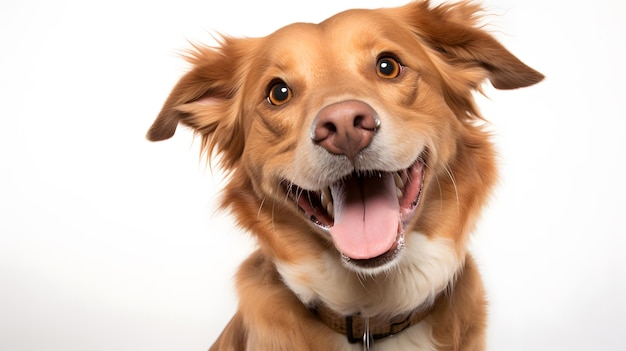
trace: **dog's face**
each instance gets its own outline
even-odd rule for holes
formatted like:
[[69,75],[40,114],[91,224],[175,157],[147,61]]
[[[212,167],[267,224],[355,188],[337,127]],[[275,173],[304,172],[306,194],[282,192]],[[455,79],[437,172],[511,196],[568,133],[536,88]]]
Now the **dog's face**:
[[147,136],[153,141],[170,138],[179,122],[194,128],[201,135],[208,154],[218,152],[221,165],[232,173],[222,205],[233,210],[240,224],[259,236],[261,245],[281,261],[296,261],[330,252],[350,270],[374,275],[400,263],[416,232],[432,239],[449,239],[462,260],[466,238],[494,180],[495,174],[492,146],[479,124],[480,116],[473,103],[472,93],[487,78],[498,88],[511,89],[536,83],[543,77],[519,61],[486,33],[473,27],[473,5],[456,5],[431,9],[426,2],[416,2],[400,8],[346,11],[318,24],[292,24],[264,38],[235,39],[225,38],[218,49],[200,47],[188,58],[194,68],[177,84]]

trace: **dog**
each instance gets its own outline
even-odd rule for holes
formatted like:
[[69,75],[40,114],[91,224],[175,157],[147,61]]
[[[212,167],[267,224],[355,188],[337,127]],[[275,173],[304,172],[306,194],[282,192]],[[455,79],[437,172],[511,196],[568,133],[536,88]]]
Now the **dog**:
[[220,205],[234,214],[237,224],[254,235],[259,247],[240,267],[235,279],[239,300],[238,310],[209,350],[484,350],[487,319],[485,294],[477,267],[467,248],[469,236],[497,178],[495,150],[472,95],[488,80],[496,89],[514,89],[539,83],[544,76],[520,61],[479,25],[481,6],[468,2],[433,5],[427,0],[419,0],[397,8],[346,10],[318,24],[294,23],[261,38],[221,37],[215,47],[197,45],[185,56],[193,68],[178,81],[146,136],[154,142],[171,138],[179,124],[192,128],[201,138],[202,150],[228,174]]

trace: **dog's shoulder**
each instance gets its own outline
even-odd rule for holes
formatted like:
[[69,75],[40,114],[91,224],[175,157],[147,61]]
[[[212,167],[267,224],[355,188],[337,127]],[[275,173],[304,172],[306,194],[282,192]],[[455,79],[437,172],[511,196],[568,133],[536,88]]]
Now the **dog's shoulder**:
[[[267,350],[321,350],[338,351],[345,350],[346,345],[344,336],[328,328],[321,322],[314,315],[283,282],[271,258],[259,250],[251,255],[240,267],[236,278],[240,304],[238,310],[209,351],[241,351],[250,349]],[[350,349],[355,345],[347,345]]]

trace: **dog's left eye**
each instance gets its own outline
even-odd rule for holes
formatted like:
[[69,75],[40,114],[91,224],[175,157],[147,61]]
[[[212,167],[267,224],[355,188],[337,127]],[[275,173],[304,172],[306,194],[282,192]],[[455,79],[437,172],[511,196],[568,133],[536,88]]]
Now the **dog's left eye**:
[[270,84],[267,98],[269,103],[276,106],[280,106],[288,102],[292,97],[292,93],[291,89],[285,82],[281,81],[277,81]]
[[378,59],[377,64],[377,73],[380,77],[388,79],[392,79],[397,77],[400,75],[402,68],[401,64],[395,59],[391,57],[383,57]]

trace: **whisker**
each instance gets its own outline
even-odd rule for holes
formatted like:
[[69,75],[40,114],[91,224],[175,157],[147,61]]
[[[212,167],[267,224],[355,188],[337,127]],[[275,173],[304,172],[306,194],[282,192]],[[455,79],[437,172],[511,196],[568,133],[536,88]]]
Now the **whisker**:
[[[441,183],[437,174],[437,172],[433,172],[434,176],[434,178],[436,181],[438,186],[440,201],[440,211],[442,210],[443,204],[443,193]],[[424,161],[424,166],[428,169],[433,169],[425,162]]]
[[257,219],[259,219],[262,209],[263,206],[267,197],[265,196],[264,196],[260,204],[257,214]]
[[312,204],[311,193],[310,191],[306,191],[306,193],[309,203],[312,206],[310,207],[314,207],[313,202]]
[[271,223],[273,232],[274,231],[276,231],[275,224],[275,201],[272,201],[271,221]]
[[290,196],[292,192],[293,187],[293,183],[291,182],[290,181],[286,188],[285,197],[284,202],[287,203],[287,202],[290,198]]
[[461,213],[460,212],[460,205],[458,189],[457,185],[456,180],[452,171],[449,167],[450,166],[445,166],[444,169],[446,172],[449,178],[452,182],[455,192],[456,201],[457,209],[457,214]]
[[295,192],[295,198],[296,202],[299,202],[300,198],[302,195],[304,191],[303,189],[299,188],[297,188]]

